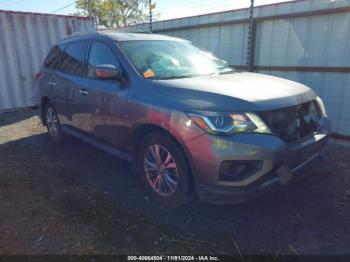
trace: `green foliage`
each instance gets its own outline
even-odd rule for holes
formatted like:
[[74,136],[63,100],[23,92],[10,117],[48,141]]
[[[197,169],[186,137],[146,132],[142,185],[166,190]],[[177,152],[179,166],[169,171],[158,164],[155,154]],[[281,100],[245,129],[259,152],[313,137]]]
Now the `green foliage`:
[[[148,17],[148,0],[91,0],[91,7],[92,13],[97,22],[98,25],[103,27],[110,28],[123,27],[134,23],[138,23],[147,21]],[[83,10],[76,15],[88,15],[88,0],[76,0],[76,8]]]

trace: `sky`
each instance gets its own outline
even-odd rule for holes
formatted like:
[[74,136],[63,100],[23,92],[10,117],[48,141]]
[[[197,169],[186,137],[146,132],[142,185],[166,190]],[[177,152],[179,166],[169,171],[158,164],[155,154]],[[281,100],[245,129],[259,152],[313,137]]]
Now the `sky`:
[[[157,3],[154,12],[156,15],[156,19],[161,20],[179,17],[191,16],[206,13],[216,12],[247,7],[250,5],[250,0],[152,0]],[[20,11],[28,12],[49,13],[68,15],[77,11],[74,4],[74,0],[61,0],[57,1],[49,0],[0,0],[0,9]],[[266,4],[289,1],[291,0],[255,0],[255,6]],[[59,9],[62,10],[55,11]]]

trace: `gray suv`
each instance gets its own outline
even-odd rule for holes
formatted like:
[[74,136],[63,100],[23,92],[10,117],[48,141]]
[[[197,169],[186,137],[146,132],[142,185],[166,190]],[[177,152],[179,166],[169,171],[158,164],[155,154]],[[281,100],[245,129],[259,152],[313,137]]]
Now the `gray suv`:
[[47,126],[49,136],[56,142],[60,142],[67,133],[130,162],[140,175],[145,188],[153,198],[169,206],[180,206],[196,195],[203,201],[213,203],[237,203],[282,186],[302,176],[311,168],[320,167],[324,164],[322,152],[327,142],[330,126],[322,100],[308,87],[288,80],[260,74],[237,71],[222,60],[182,39],[153,34],[106,32],[88,32],[71,36],[57,43],[49,52],[36,82],[41,97],[40,108],[43,124]]

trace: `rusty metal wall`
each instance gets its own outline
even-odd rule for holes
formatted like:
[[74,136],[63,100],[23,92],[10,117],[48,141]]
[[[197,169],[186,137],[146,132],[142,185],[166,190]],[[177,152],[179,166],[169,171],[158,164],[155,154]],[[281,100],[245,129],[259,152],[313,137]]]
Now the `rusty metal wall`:
[[[323,99],[326,105],[329,116],[333,123],[333,131],[339,134],[350,136],[350,0],[298,0],[290,2],[256,7],[254,13],[257,26],[254,67],[256,71],[289,79],[303,83],[314,89]],[[246,67],[249,9],[241,9],[198,16],[161,21],[153,23],[154,32],[188,39],[195,44],[210,51],[231,64],[240,67]],[[127,30],[149,30],[148,23],[131,26]]]
[[89,18],[29,13],[6,11],[0,10],[0,111],[16,108],[26,107],[35,105],[36,101],[36,91],[33,85],[33,75],[38,72],[47,53],[51,46],[64,37],[78,31],[84,31],[90,28]]

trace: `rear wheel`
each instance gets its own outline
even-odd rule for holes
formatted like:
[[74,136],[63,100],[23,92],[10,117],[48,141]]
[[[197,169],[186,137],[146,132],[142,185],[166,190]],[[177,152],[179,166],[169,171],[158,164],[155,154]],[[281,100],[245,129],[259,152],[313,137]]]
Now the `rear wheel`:
[[161,132],[155,132],[146,136],[139,147],[138,154],[138,167],[141,174],[143,183],[146,190],[152,198],[170,207],[177,207],[184,204],[190,200],[189,189],[189,183],[190,171],[185,157],[181,149],[171,137]]
[[62,142],[63,138],[63,134],[57,113],[53,105],[49,102],[45,105],[45,121],[49,136],[55,143],[59,143]]

